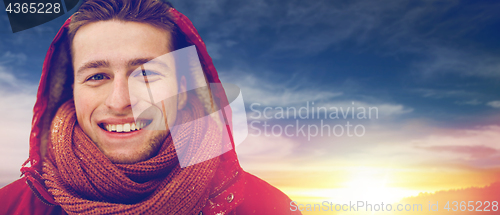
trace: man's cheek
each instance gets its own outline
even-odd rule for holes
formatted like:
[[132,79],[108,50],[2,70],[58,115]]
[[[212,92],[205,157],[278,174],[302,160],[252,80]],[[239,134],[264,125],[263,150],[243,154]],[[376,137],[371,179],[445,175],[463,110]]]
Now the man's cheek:
[[[164,81],[160,82],[159,82],[152,87],[151,86],[151,91],[152,99],[153,99],[155,103],[157,103],[164,100],[169,103],[174,99],[176,98],[177,94],[176,86],[175,84]],[[150,99],[151,97],[142,95],[142,98]]]
[[88,98],[84,96],[78,96],[80,97],[75,97],[75,107],[79,123],[85,125],[90,123],[90,119],[92,111],[91,108],[93,104],[96,100],[91,99],[93,98]]

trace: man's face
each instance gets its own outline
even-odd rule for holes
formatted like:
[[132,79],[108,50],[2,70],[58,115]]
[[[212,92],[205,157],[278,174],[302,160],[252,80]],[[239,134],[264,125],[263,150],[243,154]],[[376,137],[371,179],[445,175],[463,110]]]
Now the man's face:
[[75,73],[74,86],[74,100],[78,122],[84,131],[97,145],[102,152],[112,161],[116,163],[133,163],[146,160],[154,155],[158,150],[165,138],[168,130],[146,129],[166,117],[169,122],[175,122],[177,110],[183,109],[186,99],[185,94],[177,95],[179,90],[184,91],[186,86],[184,77],[181,78],[181,84],[177,82],[175,71],[155,77],[155,84],[161,95],[154,95],[165,98],[175,96],[165,103],[165,117],[152,117],[146,120],[135,123],[132,108],[147,107],[143,99],[133,94],[134,88],[130,88],[129,76],[143,78],[134,73],[141,71],[141,65],[157,57],[170,52],[171,35],[168,31],[143,23],[109,20],[111,21],[100,21],[84,25],[77,32],[73,41],[73,66]]

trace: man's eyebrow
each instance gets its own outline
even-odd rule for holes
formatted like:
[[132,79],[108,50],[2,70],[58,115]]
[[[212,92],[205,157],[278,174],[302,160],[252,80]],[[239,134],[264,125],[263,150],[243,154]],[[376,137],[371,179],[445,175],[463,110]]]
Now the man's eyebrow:
[[168,68],[169,66],[160,60],[156,60],[156,58],[136,58],[138,59],[134,59],[128,62],[128,66],[131,67],[137,67],[147,63],[150,64],[158,64],[160,65]]
[[136,67],[144,64],[148,62],[154,58],[137,58],[139,59],[134,59],[129,61],[128,63],[128,67]]
[[77,74],[78,74],[84,70],[88,69],[95,68],[109,67],[109,62],[105,60],[99,60],[95,61],[91,61],[86,63],[81,67],[80,67],[76,73]]

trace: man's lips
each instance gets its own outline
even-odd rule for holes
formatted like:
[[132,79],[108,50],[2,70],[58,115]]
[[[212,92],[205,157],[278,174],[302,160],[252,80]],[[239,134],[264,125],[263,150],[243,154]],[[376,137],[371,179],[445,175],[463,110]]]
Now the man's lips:
[[121,133],[122,132],[124,133],[137,131],[142,129],[147,126],[153,121],[151,120],[143,119],[139,119],[136,121],[133,120],[133,118],[126,118],[122,119],[109,119],[103,120],[97,123],[98,126],[102,129],[109,132]]

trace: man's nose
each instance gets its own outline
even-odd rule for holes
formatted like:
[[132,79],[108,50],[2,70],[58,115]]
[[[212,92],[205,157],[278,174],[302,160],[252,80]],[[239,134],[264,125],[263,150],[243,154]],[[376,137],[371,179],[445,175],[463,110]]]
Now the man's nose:
[[113,80],[111,92],[108,96],[105,102],[106,106],[107,106],[114,111],[121,112],[128,108],[131,108],[131,105],[133,101],[131,101],[131,97],[129,93],[128,79],[125,77],[117,77],[115,76],[114,80]]

